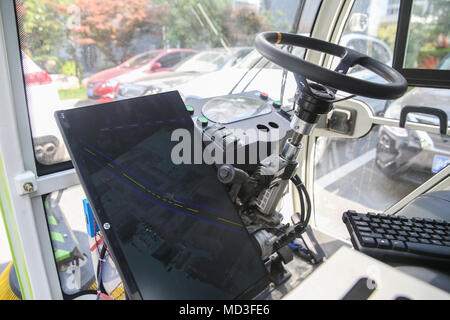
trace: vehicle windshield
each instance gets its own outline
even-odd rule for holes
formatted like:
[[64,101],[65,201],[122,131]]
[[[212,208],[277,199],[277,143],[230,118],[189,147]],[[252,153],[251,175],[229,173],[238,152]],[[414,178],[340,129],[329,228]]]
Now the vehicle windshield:
[[[236,68],[243,69],[250,69],[254,68],[259,69],[263,68],[266,69],[281,69],[281,67],[273,63],[269,62],[264,58],[262,58],[261,54],[255,49],[247,55],[237,64],[236,63]],[[292,52],[295,56],[302,57],[305,51],[305,49],[297,47],[294,47]]]
[[224,50],[222,51],[206,51],[195,55],[186,61],[180,63],[173,68],[177,72],[213,72],[218,70],[231,59],[234,57],[233,55]]
[[121,67],[130,68],[138,68],[143,66],[155,58],[160,54],[160,51],[152,51],[147,53],[141,54],[130,59],[125,62],[121,65]]

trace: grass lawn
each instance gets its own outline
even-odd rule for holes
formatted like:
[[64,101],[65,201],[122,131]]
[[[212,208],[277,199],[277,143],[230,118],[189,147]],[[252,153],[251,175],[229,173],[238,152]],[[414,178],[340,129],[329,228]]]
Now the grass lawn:
[[79,86],[81,87],[77,89],[72,89],[58,90],[60,100],[77,99],[87,99],[86,90],[87,89],[83,86]]

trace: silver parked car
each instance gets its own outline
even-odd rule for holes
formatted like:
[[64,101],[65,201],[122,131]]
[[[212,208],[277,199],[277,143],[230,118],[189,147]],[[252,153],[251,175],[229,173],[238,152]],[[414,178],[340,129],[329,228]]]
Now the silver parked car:
[[[450,138],[445,135],[431,134],[423,131],[409,130],[400,128],[384,126],[380,128],[377,147],[376,163],[383,173],[391,177],[400,178],[412,181],[416,183],[422,183],[450,163]],[[444,110],[450,120],[450,90],[446,89],[426,88],[415,88],[401,98],[397,100],[388,107],[386,111],[385,116],[389,118],[399,119],[402,108],[406,106],[422,106],[436,108]],[[430,115],[418,114],[409,114],[407,120],[428,124],[439,125],[438,118]],[[437,65],[437,69],[450,70],[450,53]]]
[[119,85],[117,93],[116,100],[157,93],[165,91],[172,90],[179,85],[200,76],[204,74],[226,69],[232,67],[250,52],[253,48],[245,47],[230,48],[229,49],[221,48],[206,50],[198,53],[178,64],[170,70],[151,75],[141,79]]

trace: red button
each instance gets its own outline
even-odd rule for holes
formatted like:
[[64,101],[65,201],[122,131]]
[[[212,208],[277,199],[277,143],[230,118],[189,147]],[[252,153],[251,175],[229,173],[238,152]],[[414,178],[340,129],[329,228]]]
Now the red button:
[[260,95],[261,98],[265,100],[267,100],[269,96],[267,93],[262,92]]

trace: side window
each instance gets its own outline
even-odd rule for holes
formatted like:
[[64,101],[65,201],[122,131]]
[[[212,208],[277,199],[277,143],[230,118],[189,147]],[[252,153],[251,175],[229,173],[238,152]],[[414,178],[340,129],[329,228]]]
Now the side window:
[[450,2],[447,0],[440,0],[424,1],[414,0],[412,4],[412,9],[410,26],[408,34],[404,64],[403,68],[426,69],[433,69],[450,70],[448,66],[444,68],[438,63],[450,54],[449,42],[450,38],[449,24],[450,18]]
[[[14,0],[17,23],[27,102],[38,177],[72,168],[69,156],[53,116],[55,111],[106,103],[123,98],[127,99],[151,93],[148,89],[149,83],[156,92],[177,89],[186,84],[192,85],[179,90],[186,96],[223,95],[229,92],[237,82],[236,77],[217,77],[212,88],[210,79],[203,79],[219,69],[228,76],[231,59],[235,58],[229,51],[236,52],[244,48],[252,49],[256,34],[264,31],[275,30],[288,33],[292,28],[299,5],[304,6],[299,33],[310,34],[322,0],[291,1],[277,0],[268,1],[178,0],[161,1],[141,0],[137,1],[115,0],[90,1],[84,0]],[[57,191],[43,197],[62,290],[66,297],[73,297],[80,291],[89,289],[95,278],[82,204],[85,195],[79,184],[73,188]],[[148,73],[149,63],[163,52],[178,49],[196,50],[167,53],[160,61],[163,67],[171,67],[182,60],[183,69],[168,81],[159,73]],[[263,90],[274,96],[279,95],[282,71],[277,69],[279,82],[271,72],[263,72],[248,90]]]
[[180,61],[184,60],[190,57],[196,53],[194,52],[189,51],[185,51],[181,53],[181,59]]
[[168,68],[172,67],[181,60],[180,53],[176,52],[172,52],[174,53],[169,53],[160,58],[158,61],[161,65],[162,68]]
[[[348,239],[349,235],[341,220],[343,212],[351,209],[362,212],[382,212],[392,206],[450,163],[450,138],[446,135],[442,135],[421,131],[388,126],[374,125],[367,135],[358,139],[349,139],[320,137],[316,139],[314,181],[315,219],[317,226],[337,236]],[[396,37],[400,0],[356,0],[340,41],[341,45],[351,47],[385,63],[391,65]],[[418,68],[427,61],[434,59],[430,68],[445,68],[449,49],[444,44],[449,34],[449,23],[439,24],[435,21],[450,21],[449,11],[442,8],[450,2],[441,0],[429,1],[418,1],[414,0],[410,30],[410,41],[406,53],[407,61]],[[450,90],[446,89],[410,87],[407,93],[401,98],[391,101],[378,100],[361,97],[355,97],[369,106],[375,115],[398,120],[402,109],[408,105],[438,108],[450,115]],[[350,76],[376,82],[382,81],[380,77],[367,70],[355,68]],[[426,115],[416,114],[409,116],[408,120],[426,124],[438,125],[437,119]],[[411,40],[421,38],[419,42]]]

